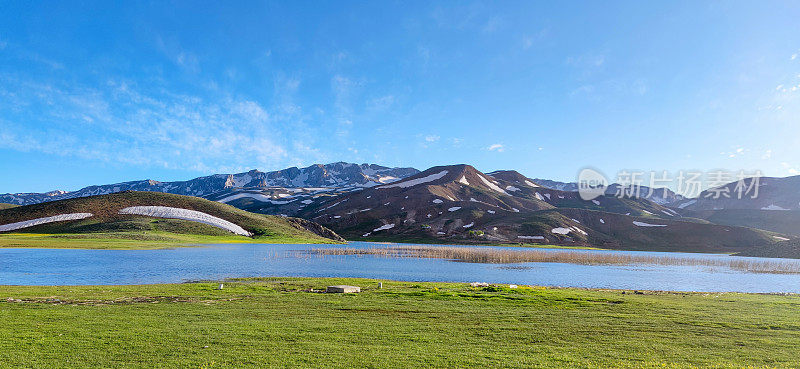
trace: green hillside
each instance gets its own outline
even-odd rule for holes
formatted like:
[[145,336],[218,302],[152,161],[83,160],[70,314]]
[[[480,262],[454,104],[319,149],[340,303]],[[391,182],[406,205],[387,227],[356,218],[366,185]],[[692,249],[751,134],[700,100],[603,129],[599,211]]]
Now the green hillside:
[[19,206],[17,205],[4,203],[0,203],[0,210],[8,209],[11,208]]
[[[335,233],[315,223],[300,219],[256,214],[241,210],[228,205],[195,197],[153,192],[125,192],[112,194],[71,199],[10,208],[0,212],[0,225],[69,213],[93,213],[90,218],[43,224],[11,231],[0,234],[0,247],[76,247],[99,248],[137,248],[160,247],[182,243],[247,242],[272,243],[326,243],[342,241]],[[252,233],[253,237],[240,236],[215,226],[187,220],[156,218],[145,216],[119,214],[119,210],[133,206],[163,206],[198,211],[233,223]]]

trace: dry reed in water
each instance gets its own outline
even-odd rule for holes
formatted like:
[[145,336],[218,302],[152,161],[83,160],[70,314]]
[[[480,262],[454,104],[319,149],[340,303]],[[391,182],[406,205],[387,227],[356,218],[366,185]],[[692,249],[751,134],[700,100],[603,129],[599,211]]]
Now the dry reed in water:
[[321,256],[330,255],[368,255],[401,258],[438,258],[463,262],[504,264],[511,263],[538,262],[567,263],[585,265],[622,265],[643,264],[673,266],[698,266],[725,267],[735,270],[757,273],[800,273],[800,262],[792,260],[761,260],[742,257],[741,259],[721,258],[686,257],[662,255],[631,254],[625,253],[537,250],[514,250],[485,248],[451,247],[401,246],[387,247],[355,248],[317,248],[306,251],[308,254]]

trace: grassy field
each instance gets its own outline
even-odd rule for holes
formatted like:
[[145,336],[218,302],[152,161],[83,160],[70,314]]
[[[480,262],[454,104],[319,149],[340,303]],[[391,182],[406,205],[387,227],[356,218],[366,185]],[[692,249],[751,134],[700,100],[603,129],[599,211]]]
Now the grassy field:
[[[226,282],[224,290],[216,290],[217,283],[133,286],[39,287],[0,286],[0,366],[27,367],[151,367],[224,368],[253,367],[371,367],[376,368],[441,367],[800,367],[800,296],[736,294],[634,293],[627,291],[604,291],[521,287],[514,290],[506,287],[472,288],[466,284],[386,282],[380,291],[375,280],[283,278]],[[348,295],[313,293],[328,285],[344,283],[363,287],[362,294]]]
[[251,238],[233,235],[218,235],[182,234],[154,231],[142,232],[99,233],[85,234],[51,234],[17,233],[0,234],[0,248],[71,248],[94,249],[156,249],[193,246],[199,244],[244,243],[278,243],[282,244],[315,243],[333,243],[335,242],[314,237],[284,236],[280,235]]

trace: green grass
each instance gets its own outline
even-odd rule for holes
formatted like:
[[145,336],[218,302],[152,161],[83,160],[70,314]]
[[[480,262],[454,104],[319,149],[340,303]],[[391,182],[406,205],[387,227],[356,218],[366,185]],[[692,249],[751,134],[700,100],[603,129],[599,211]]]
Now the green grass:
[[233,235],[181,234],[153,231],[148,232],[93,233],[89,234],[44,234],[20,233],[0,234],[0,248],[70,248],[93,249],[156,249],[191,246],[201,244],[238,243],[274,243],[278,244],[319,243],[338,243],[331,240],[327,242],[318,238],[291,236],[275,236],[251,238]]
[[[634,293],[627,291],[605,291],[522,287],[514,290],[504,287],[472,288],[465,284],[386,282],[380,291],[375,280],[283,278],[226,282],[224,290],[216,290],[216,283],[132,286],[41,287],[0,286],[0,366],[27,367],[157,367],[216,368],[265,367],[370,367],[374,368],[447,367],[800,367],[800,296],[736,294]],[[363,287],[361,294],[347,295],[312,293],[330,284],[351,284]]]
[[4,203],[0,203],[0,210],[2,210],[10,208],[17,207],[18,205]]

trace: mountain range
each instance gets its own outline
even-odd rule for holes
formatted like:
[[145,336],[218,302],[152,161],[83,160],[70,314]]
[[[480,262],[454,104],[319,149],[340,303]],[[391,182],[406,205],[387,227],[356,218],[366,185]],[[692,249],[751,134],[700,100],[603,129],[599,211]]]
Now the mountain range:
[[73,192],[24,193],[0,195],[0,202],[21,205],[126,191],[152,191],[194,196],[224,203],[252,212],[299,217],[317,222],[352,240],[413,241],[451,243],[513,243],[584,244],[608,248],[679,251],[738,252],[745,248],[793,238],[800,235],[800,177],[750,179],[760,191],[758,198],[713,198],[708,194],[722,192],[735,193],[736,183],[705,191],[698,198],[687,199],[666,188],[649,189],[643,186],[638,189],[644,197],[618,197],[620,184],[609,185],[604,195],[590,201],[583,201],[577,193],[577,184],[527,177],[511,169],[484,173],[466,164],[433,167],[422,172],[413,168],[391,168],[378,165],[337,162],[269,172],[253,171],[235,174],[216,174],[186,181],[168,182],[145,180],[87,187]]

